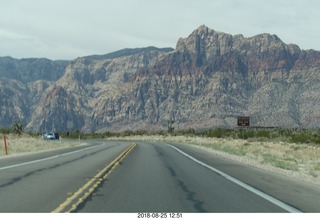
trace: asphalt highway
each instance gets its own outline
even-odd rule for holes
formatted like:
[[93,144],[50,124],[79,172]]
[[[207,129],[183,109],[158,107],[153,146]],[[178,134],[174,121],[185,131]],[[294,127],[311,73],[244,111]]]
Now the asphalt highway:
[[207,212],[211,213],[218,212],[228,213],[235,212],[319,212],[320,200],[320,189],[315,185],[302,182],[228,160],[200,149],[185,145],[153,142],[138,142],[102,141],[100,142],[88,142],[88,146],[58,150],[27,155],[0,159],[0,212],[94,212],[101,213],[110,212],[114,213],[159,212]]

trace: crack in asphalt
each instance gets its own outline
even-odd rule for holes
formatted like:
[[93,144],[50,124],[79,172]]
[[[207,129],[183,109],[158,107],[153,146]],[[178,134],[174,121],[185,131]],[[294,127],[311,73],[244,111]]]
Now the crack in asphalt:
[[166,168],[169,170],[170,174],[174,179],[179,187],[183,192],[186,196],[186,199],[193,203],[193,205],[194,209],[198,212],[208,212],[203,206],[204,202],[196,199],[196,193],[190,190],[186,184],[181,180],[172,166],[170,166],[167,160],[164,155],[157,146],[153,145],[155,149],[165,164]]

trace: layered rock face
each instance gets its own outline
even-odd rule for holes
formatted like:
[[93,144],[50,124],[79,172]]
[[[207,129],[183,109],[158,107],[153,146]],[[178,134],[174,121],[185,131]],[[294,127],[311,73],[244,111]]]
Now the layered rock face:
[[55,81],[32,83],[33,93],[42,92],[37,101],[33,102],[33,110],[29,111],[27,129],[33,131],[55,130],[64,131],[70,129],[85,132],[94,132],[136,130],[140,129],[151,130],[167,129],[168,121],[173,121],[176,129],[223,127],[235,127],[238,116],[250,116],[252,126],[304,127],[308,128],[319,127],[320,117],[320,82],[320,52],[312,50],[303,51],[296,45],[283,43],[276,35],[262,34],[248,38],[241,35],[233,35],[217,32],[205,26],[200,26],[187,37],[179,39],[175,49],[159,49],[152,47],[140,49],[128,49],[101,56],[88,56],[71,61],[65,69],[64,74]]

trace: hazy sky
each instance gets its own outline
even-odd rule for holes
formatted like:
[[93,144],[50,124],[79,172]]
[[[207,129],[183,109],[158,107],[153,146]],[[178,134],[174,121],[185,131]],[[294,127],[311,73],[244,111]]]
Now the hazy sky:
[[50,59],[72,59],[82,56],[97,54],[104,54],[125,48],[132,48],[152,46],[161,47],[175,47],[177,40],[181,37],[186,37],[194,30],[203,24],[214,30],[235,35],[240,33],[247,37],[253,36],[262,33],[269,33],[278,35],[285,43],[293,43],[298,45],[303,49],[313,49],[320,50],[320,30],[319,26],[320,16],[320,0],[314,0],[0,0],[0,56],[11,56],[15,58],[38,57],[46,57]]

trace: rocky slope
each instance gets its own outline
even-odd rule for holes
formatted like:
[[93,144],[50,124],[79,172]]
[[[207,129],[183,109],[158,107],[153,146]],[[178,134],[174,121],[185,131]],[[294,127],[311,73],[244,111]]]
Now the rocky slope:
[[[40,102],[34,112],[30,123],[27,128],[33,131],[44,130],[81,130],[87,132],[93,132],[98,131],[103,128],[111,126],[112,122],[122,120],[121,115],[114,115],[122,106],[121,101],[127,101],[129,97],[126,93],[130,87],[129,78],[139,69],[146,68],[153,65],[165,54],[173,50],[171,49],[160,49],[153,47],[139,49],[126,49],[110,54],[103,56],[90,56],[76,59],[66,68],[65,73],[59,80],[45,91],[40,100]],[[119,97],[118,103],[113,101]]]
[[[39,84],[33,84],[34,92],[43,92],[38,101],[33,101],[34,110],[30,110],[25,118],[29,118],[27,128],[32,131],[56,130],[65,131],[69,129],[87,132],[135,130],[140,129],[166,129],[168,121],[175,121],[174,125],[176,129],[220,127],[235,127],[237,117],[241,115],[251,116],[251,126],[308,127],[319,127],[320,113],[320,52],[312,50],[303,51],[296,45],[283,43],[276,35],[262,34],[247,38],[241,35],[232,35],[215,31],[205,26],[200,26],[187,37],[179,39],[175,49],[159,49],[152,47],[140,49],[126,49],[108,55],[83,57],[72,61],[66,68],[63,75],[57,80]],[[24,93],[23,88],[20,93]]]
[[46,59],[20,59],[20,60],[9,57],[0,57],[0,127],[11,127],[14,121],[20,121],[25,125],[30,121],[32,112],[39,102],[40,97],[46,88],[47,88],[63,75],[65,69],[69,62],[67,61],[53,61]]

